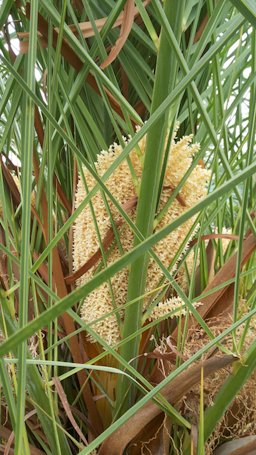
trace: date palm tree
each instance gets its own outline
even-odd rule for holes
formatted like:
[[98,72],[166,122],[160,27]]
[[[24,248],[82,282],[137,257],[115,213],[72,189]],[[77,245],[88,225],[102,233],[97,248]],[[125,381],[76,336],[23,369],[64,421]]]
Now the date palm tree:
[[255,195],[256,7],[251,0],[62,0],[4,1],[0,2],[0,110],[1,114],[0,219],[0,310],[1,452],[16,454],[128,454],[229,453],[239,447],[247,453],[256,446],[255,327]]

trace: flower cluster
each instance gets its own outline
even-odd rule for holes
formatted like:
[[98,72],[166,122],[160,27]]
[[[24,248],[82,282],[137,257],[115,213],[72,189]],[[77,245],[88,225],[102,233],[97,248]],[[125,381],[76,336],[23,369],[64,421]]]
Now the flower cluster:
[[[99,191],[77,218],[74,229],[74,270],[78,270],[98,249],[100,245],[98,234],[99,232],[102,241],[111,226],[110,222],[109,209],[115,222],[121,218],[114,204]],[[97,288],[85,299],[82,309],[82,317],[86,323],[90,323],[112,311],[116,307],[126,304],[128,277],[128,268],[123,268],[108,281]],[[159,212],[165,206],[173,191],[192,164],[193,156],[199,149],[199,144],[192,144],[192,136],[186,136],[176,142],[174,137],[171,145],[164,182],[164,188],[159,201]],[[209,171],[200,165],[196,165],[179,192],[179,197],[174,199],[171,205],[156,226],[156,231],[171,223],[185,211],[200,201],[206,194],[206,184],[209,178]],[[105,183],[108,189],[121,206],[135,196],[135,187],[127,160],[123,160]],[[169,267],[183,242],[193,226],[196,217],[192,217],[155,245],[154,250],[164,266]],[[88,281],[100,266],[104,267],[114,262],[133,247],[134,234],[126,223],[119,230],[119,241],[114,242],[106,253],[104,260],[99,261],[95,266],[78,280],[77,284],[80,285]],[[120,333],[118,319],[114,313],[91,327],[109,344],[113,345],[120,340]],[[115,143],[106,151],[101,151],[94,166],[100,178],[122,152],[122,147]],[[75,205],[77,209],[88,193],[96,184],[95,179],[87,169],[83,168],[83,176],[79,176]],[[147,293],[156,289],[163,276],[159,267],[152,258],[150,258],[146,288]],[[128,155],[139,182],[142,174],[143,160],[139,159],[135,149]],[[139,142],[142,158],[145,149],[146,139]],[[131,220],[135,222],[135,206],[129,213]],[[144,308],[148,306],[148,299],[145,299]],[[121,310],[119,316],[122,321],[123,314]],[[97,230],[95,226],[95,219],[97,223]]]
[[[148,319],[151,321],[160,319],[161,318],[166,317],[164,316],[169,317],[169,316],[171,312],[171,317],[179,316],[188,314],[187,313],[187,309],[184,304],[184,303],[181,298],[177,297],[174,297],[167,299],[164,301],[159,302],[153,309]],[[197,307],[201,305],[203,304],[200,302],[196,302],[193,307]]]

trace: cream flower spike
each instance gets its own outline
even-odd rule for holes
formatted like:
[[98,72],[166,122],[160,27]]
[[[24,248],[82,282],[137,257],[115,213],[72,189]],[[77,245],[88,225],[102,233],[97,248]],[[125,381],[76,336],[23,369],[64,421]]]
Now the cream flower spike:
[[[106,282],[93,291],[85,300],[82,307],[81,316],[86,323],[90,323],[110,312],[115,308],[126,303],[128,280],[128,269],[124,268],[111,278],[111,282]],[[172,189],[176,187],[191,164],[193,155],[200,149],[199,144],[192,144],[192,136],[186,136],[175,143],[175,132],[168,160],[164,185],[171,188],[162,192],[158,209],[162,209],[172,193]],[[209,178],[209,171],[197,164],[179,193],[185,204],[181,204],[176,197],[171,206],[156,227],[156,231],[168,224],[203,198],[207,193],[206,185]],[[78,270],[100,248],[91,208],[88,204],[77,218],[74,228],[74,271]],[[106,181],[106,186],[119,203],[123,204],[135,196],[135,189],[127,160],[124,160]],[[155,246],[154,250],[165,267],[169,266],[187,234],[193,225],[196,218],[192,217]],[[91,326],[108,345],[115,345],[120,339],[119,325],[116,315],[112,315]],[[92,205],[102,241],[110,226],[109,216],[100,190],[92,199]],[[99,177],[103,175],[122,152],[122,147],[115,143],[106,151],[102,151],[97,157],[95,167]],[[154,261],[150,258],[148,270],[148,278],[146,286],[146,292],[150,292],[157,288],[159,281],[162,277],[162,272]],[[128,225],[124,224],[119,230],[120,240],[124,253],[130,250],[133,245],[133,234]],[[87,194],[83,178],[79,176],[75,202],[75,209],[79,206]],[[115,243],[106,254],[107,266],[122,257],[119,248]],[[134,149],[129,156],[139,180],[142,173],[140,161]],[[77,280],[77,286],[82,285],[92,277],[101,262],[100,260],[93,268]],[[96,182],[88,170],[83,168],[84,177],[89,191],[93,188]],[[119,220],[120,216],[115,206],[108,200],[109,206],[114,220]],[[139,143],[140,151],[144,153],[146,141],[144,137]],[[132,220],[135,221],[135,207],[129,214]],[[122,321],[123,314],[122,309],[118,314]],[[144,308],[148,305],[147,299],[145,299]],[[91,337],[90,341],[94,341]]]
[[[161,302],[159,302],[152,310],[148,318],[149,321],[157,320],[161,318],[166,317],[167,318],[170,312],[174,312],[171,316],[172,318],[187,314],[187,309],[184,305],[184,303],[180,297],[173,297]],[[202,303],[200,302],[195,302],[194,306],[195,308],[202,305]]]

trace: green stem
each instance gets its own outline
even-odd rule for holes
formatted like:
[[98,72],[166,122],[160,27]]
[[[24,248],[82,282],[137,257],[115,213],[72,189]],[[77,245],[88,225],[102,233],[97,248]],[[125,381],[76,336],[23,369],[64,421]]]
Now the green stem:
[[[164,117],[154,124],[148,133],[147,138],[144,163],[139,200],[138,203],[136,225],[145,239],[152,234],[155,215],[165,147],[165,142],[169,125],[173,121],[175,114],[174,109],[165,111]],[[151,116],[174,88],[177,74],[177,61],[173,51],[170,47],[166,34],[162,30],[160,38],[160,45],[157,63],[155,80],[152,103]],[[149,256],[146,252],[132,264],[129,277],[127,301],[132,300],[144,294],[146,283]],[[182,23],[185,0],[166,0],[165,7],[165,14],[175,34],[179,41],[181,34]],[[141,317],[143,300],[140,300],[135,308],[127,308],[125,315],[124,326],[122,337],[125,338],[138,330],[141,326]],[[117,410],[124,412],[133,403],[134,399],[132,389],[127,393],[129,386],[127,378],[122,378],[117,387]],[[121,350],[121,355],[128,361],[137,357],[139,350],[140,337],[138,336],[132,340],[129,344],[126,343]],[[134,244],[136,246],[139,242],[136,237]]]
[[[21,256],[22,266],[20,274],[19,311],[18,317],[19,321],[19,327],[22,329],[26,324],[28,320],[29,279],[30,245],[30,229],[31,213],[30,209],[31,203],[32,173],[32,161],[34,130],[34,104],[32,99],[26,94],[24,94],[24,109],[25,113],[22,124],[22,152],[21,156],[22,178],[22,209],[21,252]],[[14,454],[16,455],[29,453],[26,429],[24,421],[27,372],[26,364],[25,360],[27,355],[27,342],[25,341],[18,346],[18,356],[19,360],[18,367],[17,400],[17,413],[15,431],[15,445]],[[38,0],[36,0],[31,4],[30,35],[29,50],[27,60],[27,84],[31,91],[35,93],[35,74],[37,29],[38,11]]]

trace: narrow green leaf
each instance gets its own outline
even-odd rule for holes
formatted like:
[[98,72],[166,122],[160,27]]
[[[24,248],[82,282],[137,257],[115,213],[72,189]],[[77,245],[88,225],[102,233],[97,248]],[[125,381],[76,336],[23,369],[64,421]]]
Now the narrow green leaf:
[[6,21],[7,18],[11,8],[13,4],[13,0],[4,0],[2,3],[0,11],[0,28],[1,30],[3,26]]
[[255,28],[256,26],[256,5],[254,0],[230,0],[233,4],[244,16]]
[[[28,321],[29,278],[30,254],[30,231],[31,209],[32,166],[32,159],[34,135],[34,104],[32,98],[25,94],[25,110],[23,124],[23,147],[21,160],[23,172],[22,175],[22,222],[21,245],[21,261],[22,265],[20,281],[19,304],[19,325],[21,331]],[[19,347],[18,352],[19,361],[18,366],[17,408],[17,415],[15,431],[15,455],[25,454],[29,452],[26,442],[26,438],[22,441],[26,431],[24,422],[26,390],[26,364],[25,360],[27,353],[27,344],[25,340]],[[30,26],[30,38],[27,71],[27,85],[33,93],[35,90],[35,72],[37,32],[38,6],[38,0],[36,0],[32,3]]]

